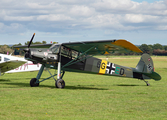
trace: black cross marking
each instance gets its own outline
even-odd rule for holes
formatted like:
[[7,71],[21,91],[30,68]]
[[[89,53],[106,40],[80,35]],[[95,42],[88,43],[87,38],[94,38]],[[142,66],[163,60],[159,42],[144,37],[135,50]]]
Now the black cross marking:
[[111,73],[115,72],[115,67],[113,63],[108,62],[106,70],[107,75],[108,74],[113,74]]

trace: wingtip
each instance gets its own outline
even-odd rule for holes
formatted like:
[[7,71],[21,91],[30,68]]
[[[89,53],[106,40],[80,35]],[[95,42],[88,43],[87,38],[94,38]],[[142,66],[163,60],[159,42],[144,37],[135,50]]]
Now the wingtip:
[[130,42],[124,39],[120,39],[118,40],[111,44],[113,44],[118,45],[130,50],[131,50],[138,53],[143,53],[140,49]]

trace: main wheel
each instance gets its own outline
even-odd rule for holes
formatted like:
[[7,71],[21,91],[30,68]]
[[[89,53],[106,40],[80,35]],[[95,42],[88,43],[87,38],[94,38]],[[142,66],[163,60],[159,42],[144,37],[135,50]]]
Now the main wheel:
[[147,82],[147,86],[150,86],[149,82],[148,84]]
[[62,79],[58,79],[55,84],[56,87],[59,88],[64,88],[65,86],[65,81]]
[[30,85],[31,87],[35,87],[39,86],[39,83],[36,83],[37,79],[36,78],[32,78],[30,81]]

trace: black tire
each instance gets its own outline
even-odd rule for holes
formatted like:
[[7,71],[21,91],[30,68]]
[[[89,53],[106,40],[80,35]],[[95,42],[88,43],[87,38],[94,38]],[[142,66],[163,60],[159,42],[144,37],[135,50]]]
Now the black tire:
[[39,83],[36,83],[37,79],[36,78],[32,78],[30,81],[30,85],[31,87],[35,87],[39,86]]
[[57,88],[61,88],[61,89],[65,87],[65,81],[62,79],[58,79],[55,84],[55,85]]

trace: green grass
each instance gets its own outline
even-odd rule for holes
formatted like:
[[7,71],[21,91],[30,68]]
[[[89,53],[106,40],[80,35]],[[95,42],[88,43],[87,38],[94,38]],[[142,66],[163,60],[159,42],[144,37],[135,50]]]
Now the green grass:
[[[36,77],[37,72],[16,73],[10,74],[6,74],[0,77],[0,120],[7,120],[5,119],[14,120],[12,119],[20,120],[24,119],[37,120],[53,120],[57,119],[60,120],[64,119],[73,120],[91,119],[100,120],[104,119],[105,120],[126,120],[124,119],[131,120],[137,119],[139,120],[143,119],[152,120],[163,119],[167,119],[167,99],[166,95],[167,89],[167,57],[153,57],[155,67],[155,71],[161,75],[162,79],[161,81],[157,81],[151,80],[149,82],[152,86],[146,86],[146,84],[142,81],[134,79],[118,77],[99,75],[86,74],[80,73],[66,72],[64,78],[67,86],[63,89],[59,89],[55,88],[55,83],[53,79],[50,79],[41,83],[39,87],[30,87],[29,82],[31,78]],[[129,57],[122,57],[120,58],[111,56],[108,61],[118,64],[126,66],[135,67],[137,64],[140,58],[139,56]],[[45,78],[49,76],[48,72],[44,71],[42,77]]]

